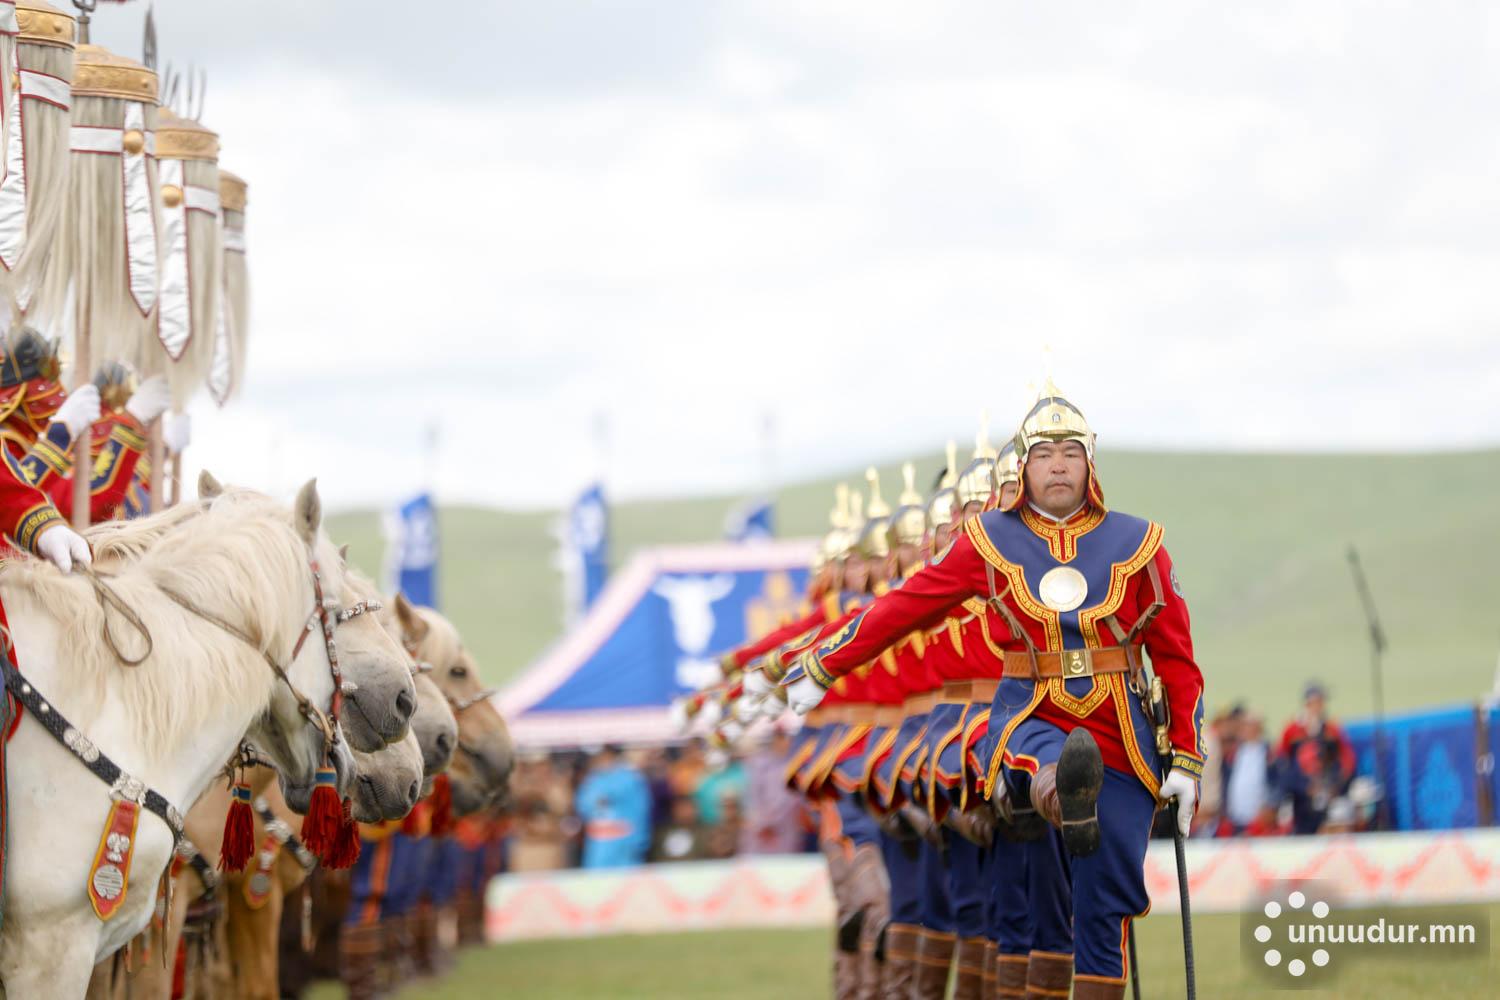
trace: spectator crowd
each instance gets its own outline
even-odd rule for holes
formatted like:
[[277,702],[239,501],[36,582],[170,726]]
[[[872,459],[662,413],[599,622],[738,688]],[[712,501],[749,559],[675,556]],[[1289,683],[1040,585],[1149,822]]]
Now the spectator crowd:
[[[815,849],[815,822],[804,799],[786,788],[783,777],[790,737],[779,729],[741,757],[732,757],[693,741],[681,746],[623,749],[619,747],[524,757],[513,778],[513,818],[508,847],[509,870],[529,871],[568,867],[605,868],[644,863],[721,859],[743,854],[789,853]],[[1304,690],[1303,706],[1272,744],[1260,716],[1239,704],[1219,712],[1208,725],[1209,754],[1193,836],[1259,836],[1346,831],[1373,827],[1379,794],[1369,779],[1356,777],[1355,753],[1346,732],[1327,712],[1327,692],[1315,682]]]

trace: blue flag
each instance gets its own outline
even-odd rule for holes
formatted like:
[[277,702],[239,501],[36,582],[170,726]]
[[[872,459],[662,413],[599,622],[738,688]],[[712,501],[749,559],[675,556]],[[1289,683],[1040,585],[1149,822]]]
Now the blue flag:
[[387,545],[386,574],[392,588],[401,591],[413,604],[436,608],[438,604],[436,581],[438,554],[438,532],[435,508],[429,495],[424,492],[396,508],[387,519]]
[[747,501],[731,509],[726,516],[725,525],[725,536],[727,541],[738,542],[768,540],[774,537],[774,500],[764,497]]
[[604,588],[608,571],[608,513],[602,485],[596,483],[584,490],[574,502],[562,526],[563,566],[570,617],[576,619],[592,605]]

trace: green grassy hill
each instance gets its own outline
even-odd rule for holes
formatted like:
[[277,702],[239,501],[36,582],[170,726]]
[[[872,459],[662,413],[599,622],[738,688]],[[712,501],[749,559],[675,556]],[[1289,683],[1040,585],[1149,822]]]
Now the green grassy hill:
[[[1384,672],[1388,709],[1472,699],[1492,688],[1500,642],[1500,533],[1494,511],[1500,492],[1500,450],[1432,455],[1243,455],[1164,453],[1103,453],[1099,469],[1111,506],[1160,521],[1192,612],[1198,657],[1207,677],[1211,707],[1242,697],[1277,722],[1295,706],[1305,679],[1316,676],[1331,685],[1334,710],[1343,716],[1371,710],[1367,635],[1344,553],[1351,543],[1358,546],[1391,643]],[[552,514],[451,507],[440,514],[443,549],[441,600],[475,651],[492,683],[503,683],[532,661],[560,632],[561,582],[553,563]],[[622,503],[611,512],[616,565],[640,545],[716,539],[733,498]],[[787,486],[778,496],[778,531],[785,536],[821,534],[835,480]],[[350,513],[330,518],[332,535],[349,543],[355,563],[378,571],[382,550],[376,514]],[[941,462],[935,455],[919,464],[919,483],[928,484]],[[900,490],[895,468],[881,468],[887,500]]]

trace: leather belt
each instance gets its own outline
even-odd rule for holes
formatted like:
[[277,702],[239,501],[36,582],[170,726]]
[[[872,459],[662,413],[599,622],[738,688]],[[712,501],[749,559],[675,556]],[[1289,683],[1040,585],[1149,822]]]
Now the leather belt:
[[874,720],[876,725],[888,728],[894,728],[900,725],[904,716],[904,712],[901,706],[891,705],[883,705],[876,709]]
[[996,679],[984,678],[961,681],[949,681],[944,684],[941,694],[941,701],[947,703],[989,703],[993,701],[999,683]]
[[[1036,667],[1042,679],[1090,677],[1099,674],[1127,673],[1131,668],[1123,647],[1106,647],[1108,648],[1067,650],[1059,652],[1036,652]],[[1031,656],[1025,652],[1006,651],[1004,658],[1004,676],[1010,678],[1032,679],[1034,675]],[[1136,646],[1136,661],[1139,662],[1140,647]]]
[[939,695],[935,690],[909,696],[903,704],[903,711],[906,716],[918,715],[928,713],[937,703]]

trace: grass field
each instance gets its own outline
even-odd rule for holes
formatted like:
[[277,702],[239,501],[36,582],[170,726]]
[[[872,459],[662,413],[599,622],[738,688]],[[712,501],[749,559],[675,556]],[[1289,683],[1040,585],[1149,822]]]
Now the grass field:
[[[1500,450],[1428,455],[1213,455],[1170,453],[1101,453],[1100,472],[1111,505],[1161,522],[1193,615],[1198,657],[1207,677],[1210,706],[1244,698],[1277,722],[1294,707],[1305,679],[1315,675],[1332,685],[1334,711],[1345,716],[1371,710],[1367,634],[1344,555],[1350,543],[1358,545],[1391,643],[1384,675],[1389,709],[1475,698],[1492,687],[1500,638],[1500,532],[1495,529],[1494,504],[1500,493]],[[442,512],[441,602],[465,634],[492,683],[503,683],[532,661],[560,632],[560,579],[553,565],[552,514],[453,507]],[[613,556],[617,565],[640,545],[717,539],[734,498],[623,503],[612,508]],[[786,486],[777,497],[778,532],[787,536],[820,534],[831,499],[832,480]],[[382,551],[376,514],[350,512],[330,519],[334,536],[350,543],[355,562],[377,571]],[[921,482],[929,482],[940,462],[933,456],[919,464]],[[887,495],[895,495],[899,480],[893,467],[882,468]]]
[[[600,938],[581,941],[551,941],[502,945],[464,953],[457,969],[441,981],[418,983],[399,994],[399,1000],[478,1000],[505,995],[540,1000],[715,998],[727,1000],[829,996],[827,935],[812,931],[745,931]],[[1311,996],[1390,1000],[1413,998],[1487,998],[1495,996],[1493,940],[1488,959],[1357,960],[1344,966],[1333,989],[1301,992]],[[1240,955],[1240,917],[1233,915],[1199,916],[1194,922],[1199,996],[1205,1000],[1238,1000],[1266,996],[1273,992]],[[1142,996],[1160,1000],[1184,997],[1180,924],[1174,916],[1150,916],[1137,923]],[[313,993],[314,1000],[329,1000],[342,994],[331,985]],[[1500,906],[1489,910],[1491,923],[1500,915]]]

